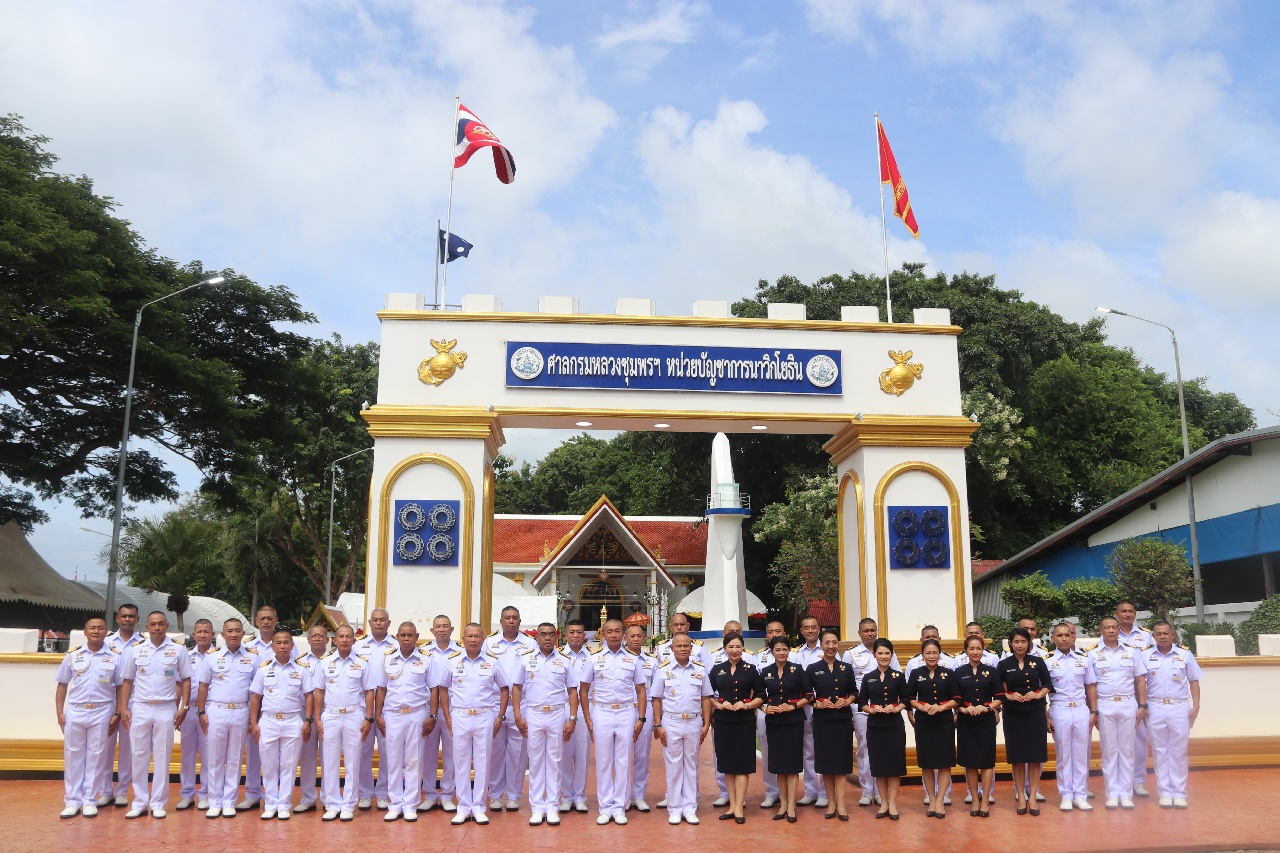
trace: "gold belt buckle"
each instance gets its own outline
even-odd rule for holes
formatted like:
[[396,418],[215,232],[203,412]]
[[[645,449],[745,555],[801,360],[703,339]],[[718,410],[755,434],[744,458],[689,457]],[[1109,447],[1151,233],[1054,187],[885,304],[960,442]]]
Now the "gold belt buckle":
[[274,718],[278,720],[282,720],[287,719],[290,715],[279,713],[274,714]]
[[553,707],[549,705],[544,705],[539,708],[544,712],[549,712],[553,710]]
[[335,711],[340,714],[346,714],[350,712],[350,709],[346,708],[336,708]]

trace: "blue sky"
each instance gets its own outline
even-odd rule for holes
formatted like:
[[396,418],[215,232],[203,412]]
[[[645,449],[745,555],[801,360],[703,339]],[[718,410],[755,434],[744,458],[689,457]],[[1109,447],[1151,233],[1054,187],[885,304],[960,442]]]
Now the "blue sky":
[[[456,174],[453,231],[476,245],[469,258],[450,265],[450,302],[465,292],[501,294],[507,310],[532,310],[539,295],[578,295],[585,310],[609,312],[622,296],[655,297],[660,313],[687,314],[693,299],[735,299],[752,293],[757,278],[882,270],[873,111],[881,112],[922,227],[918,242],[890,221],[890,261],[924,260],[932,271],[995,273],[1001,282],[1079,322],[1105,303],[1172,325],[1180,332],[1184,372],[1241,395],[1264,424],[1276,422],[1280,261],[1280,6],[1273,3],[795,2],[539,3],[34,3],[0,0],[0,106],[50,138],[62,171],[89,174],[157,251],[290,287],[320,319],[312,333],[373,340],[385,292],[431,292],[434,226],[445,212],[454,92],[511,148],[519,169],[514,185],[500,185],[483,153]],[[93,557],[104,540],[77,527],[110,528],[54,503],[35,543],[61,571],[102,574]],[[1115,317],[1110,336],[1161,370],[1173,371],[1167,334]],[[512,431],[508,450],[533,460],[563,436]]]

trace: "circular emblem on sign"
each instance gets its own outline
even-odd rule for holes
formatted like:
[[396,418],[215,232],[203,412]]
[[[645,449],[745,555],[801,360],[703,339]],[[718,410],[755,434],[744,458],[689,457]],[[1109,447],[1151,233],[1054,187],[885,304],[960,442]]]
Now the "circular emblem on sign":
[[916,514],[910,509],[902,509],[894,515],[892,522],[894,530],[901,536],[906,537],[915,535],[919,529],[919,520]]
[[438,562],[442,562],[452,557],[455,550],[455,546],[451,538],[442,533],[437,533],[428,540],[426,547],[427,552],[432,559]]
[[925,563],[931,567],[941,567],[947,562],[948,556],[948,550],[947,546],[943,540],[939,538],[928,538],[924,544],[923,549],[923,556]]
[[810,358],[806,366],[806,374],[810,382],[817,387],[824,388],[831,386],[837,379],[839,375],[839,368],[833,359],[825,355],[818,355]]
[[406,533],[399,538],[396,544],[397,554],[403,561],[417,561],[423,554],[427,546],[417,533]]
[[510,365],[512,372],[519,378],[527,381],[535,378],[541,374],[544,366],[544,359],[541,353],[535,347],[528,346],[517,349],[511,356]]
[[914,539],[903,538],[898,540],[894,547],[894,556],[899,565],[904,566],[910,566],[914,565],[919,561],[921,554],[921,549]]
[[407,531],[415,531],[421,528],[426,522],[426,514],[422,506],[417,503],[409,503],[402,506],[398,514],[398,519],[401,527]]
[[946,521],[942,512],[937,509],[928,509],[920,515],[921,530],[927,537],[935,537],[943,535],[946,531]]
[[432,528],[437,531],[446,531],[452,528],[456,521],[456,514],[452,507],[447,504],[441,503],[433,506],[427,515],[427,517]]

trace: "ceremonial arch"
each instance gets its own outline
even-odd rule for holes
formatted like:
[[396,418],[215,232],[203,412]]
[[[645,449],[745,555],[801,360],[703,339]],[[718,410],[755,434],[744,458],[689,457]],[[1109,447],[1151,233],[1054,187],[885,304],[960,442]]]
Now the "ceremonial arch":
[[[767,319],[732,318],[727,302],[694,302],[689,316],[658,316],[652,299],[618,299],[616,314],[581,314],[573,297],[542,297],[537,312],[503,312],[498,296],[464,296],[462,311],[427,311],[419,294],[390,294],[379,316],[382,330],[377,402],[363,413],[375,442],[371,495],[366,607],[389,607],[425,628],[436,613],[489,626],[497,623],[493,612],[494,460],[504,442],[504,429],[527,428],[805,434],[830,436],[825,445],[839,476],[840,619],[846,637],[865,613],[877,617],[883,636],[916,637],[922,624],[935,623],[946,637],[961,638],[972,608],[964,450],[977,426],[961,412],[956,328],[944,309],[916,309],[913,324],[879,322],[877,307],[846,306],[839,321],[807,320],[804,305],[770,304]],[[611,589],[598,585],[588,593],[608,608],[616,604]],[[654,560],[651,583],[670,586],[672,579]],[[554,574],[545,574],[542,593],[556,595]]]

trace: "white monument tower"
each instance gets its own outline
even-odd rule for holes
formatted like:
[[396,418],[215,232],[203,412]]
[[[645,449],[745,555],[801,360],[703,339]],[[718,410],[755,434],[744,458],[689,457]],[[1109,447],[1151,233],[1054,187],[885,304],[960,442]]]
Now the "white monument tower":
[[702,625],[704,631],[719,631],[726,621],[734,620],[747,627],[747,605],[742,545],[742,523],[750,514],[749,497],[742,495],[738,483],[734,481],[729,442],[725,434],[717,433],[712,444],[710,486],[706,514],[708,526]]

